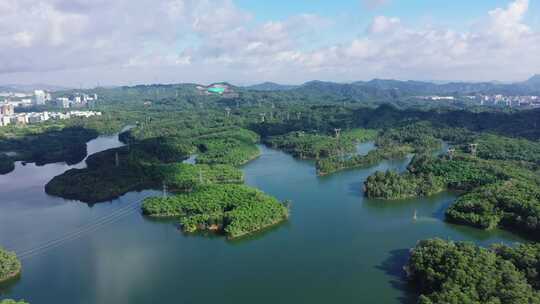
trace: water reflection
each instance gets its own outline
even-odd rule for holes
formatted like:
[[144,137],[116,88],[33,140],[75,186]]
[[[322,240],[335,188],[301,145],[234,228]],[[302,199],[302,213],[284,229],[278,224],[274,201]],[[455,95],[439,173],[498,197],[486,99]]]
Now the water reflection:
[[[145,218],[137,210],[140,205],[132,205],[134,212],[121,213],[124,208],[158,192],[129,193],[118,199],[89,208],[84,204],[46,196],[42,187],[48,180],[69,167],[61,164],[19,167],[10,176],[0,176],[0,194],[3,198],[0,204],[0,244],[9,248],[25,251],[62,236],[92,227],[97,228],[23,261],[23,275],[17,283],[4,291],[6,296],[25,299],[32,303],[127,303],[134,304],[153,303],[158,296],[161,302],[202,303],[303,303],[405,303],[412,296],[404,283],[400,266],[406,259],[407,249],[413,247],[418,240],[435,237],[472,241],[485,246],[493,243],[521,241],[516,235],[502,231],[485,231],[444,223],[441,211],[457,197],[455,193],[445,193],[422,199],[387,202],[365,199],[361,185],[368,176],[378,170],[405,170],[410,159],[383,162],[375,167],[345,171],[323,178],[317,177],[313,162],[296,160],[283,152],[261,147],[263,156],[242,167],[247,183],[283,200],[292,200],[289,222],[233,242],[217,235],[187,235],[179,231],[175,220],[157,220]],[[113,219],[106,225],[97,225],[107,218]],[[412,220],[415,209],[419,220]],[[97,145],[90,151],[100,151]]]

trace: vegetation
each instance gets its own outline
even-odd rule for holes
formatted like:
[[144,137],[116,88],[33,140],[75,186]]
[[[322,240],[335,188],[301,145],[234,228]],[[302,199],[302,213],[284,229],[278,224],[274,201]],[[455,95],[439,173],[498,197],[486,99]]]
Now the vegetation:
[[[197,156],[197,163],[206,164],[228,164],[236,166],[242,165],[259,156],[260,152],[253,139],[244,140],[232,137],[227,137],[221,138],[213,137],[198,140],[199,143],[198,148],[201,153]],[[223,136],[227,136],[225,133]]]
[[202,165],[180,164],[169,164],[167,165],[157,165],[155,168],[160,176],[160,178],[171,190],[183,192],[192,192],[209,184],[243,184],[243,173],[236,168],[229,165]]
[[[144,162],[137,159],[137,155],[145,155],[139,151],[131,151],[126,147],[109,150],[92,155],[87,160],[87,168],[83,169],[72,169],[54,178],[44,187],[47,194],[68,199],[78,200],[89,203],[95,203],[110,200],[118,197],[130,191],[141,189],[152,186],[152,176],[148,167],[144,165]],[[116,166],[116,158],[118,155],[118,166]]]
[[7,174],[11,172],[15,169],[15,165],[13,160],[8,156],[4,154],[0,154],[0,175]]
[[298,158],[307,159],[318,159],[322,158],[343,156],[354,152],[356,144],[374,139],[377,133],[373,130],[357,129],[344,131],[339,137],[325,135],[305,133],[301,131],[293,132],[283,135],[275,136],[265,139],[265,143],[274,148],[283,150]]
[[38,165],[64,161],[69,164],[75,164],[83,160],[86,155],[86,142],[97,137],[98,133],[93,130],[86,129],[79,127],[72,127],[61,129],[48,129],[46,132],[33,135],[28,134],[22,137],[0,137],[0,150],[6,152],[15,152],[17,156],[10,158],[13,160],[20,160],[30,162],[34,162]]
[[[38,165],[42,165],[59,162],[66,162],[69,166],[78,163],[84,159],[87,155],[86,146],[86,142],[95,138],[100,134],[111,134],[117,132],[126,124],[130,118],[126,114],[119,113],[113,118],[109,118],[112,116],[85,118],[77,118],[60,121],[51,121],[44,123],[21,126],[15,125],[11,125],[0,128],[0,174],[6,174],[14,170],[14,161],[34,162]],[[13,155],[5,156],[4,153],[9,153]]]
[[509,179],[511,180],[497,182],[477,189],[459,198],[457,202],[450,207],[446,212],[447,219],[453,222],[466,224],[484,229],[491,229],[499,226],[528,233],[530,235],[535,236],[540,230],[540,189],[539,184],[517,179]]
[[378,149],[371,151],[365,156],[358,155],[347,158],[348,157],[331,157],[317,161],[316,166],[317,170],[317,174],[322,176],[331,174],[341,170],[354,168],[374,166],[384,160],[405,158],[405,157],[412,152],[411,148],[406,146],[397,146],[395,147]]
[[[143,138],[155,131],[146,126],[146,131],[141,132],[140,128],[121,134],[120,138],[128,145],[122,148],[112,149],[90,156],[87,160],[87,169],[72,169],[50,181],[46,186],[46,192],[51,195],[92,203],[101,202],[116,198],[130,191],[160,187],[163,183],[178,191],[190,191],[198,185],[198,181],[201,177],[204,183],[241,183],[243,178],[240,172],[231,166],[242,164],[258,155],[259,151],[255,144],[259,137],[253,132],[243,129],[234,127],[198,129],[191,137],[180,137],[183,132],[167,137],[157,137]],[[194,152],[199,152],[197,158],[197,167],[180,164]],[[193,128],[186,131],[192,132]]]
[[524,274],[529,284],[538,291],[540,288],[540,244],[535,243],[533,244],[520,244],[514,247],[511,247],[503,245],[497,245],[493,246],[493,249],[497,255],[510,262],[515,265],[518,270]]
[[17,257],[15,253],[4,250],[0,248],[0,283],[6,281],[19,275],[21,271],[21,264]]
[[27,302],[21,301],[17,301],[10,299],[7,299],[0,301],[0,304],[28,304]]
[[[455,243],[436,239],[422,241],[412,250],[410,259],[406,269],[410,279],[421,293],[419,304],[444,303],[483,303],[522,304],[540,303],[540,295],[528,279],[524,272],[528,265],[522,265],[521,269],[512,263],[512,257],[521,253],[506,254],[509,258],[496,254],[505,250],[490,250],[467,243]],[[508,247],[504,249],[513,252]]]
[[476,142],[478,145],[478,157],[486,159],[512,160],[536,163],[536,164],[540,164],[540,142],[536,142],[524,139],[504,137],[491,134],[483,134],[478,138]]
[[288,208],[277,200],[255,189],[242,185],[209,185],[193,193],[181,194],[166,198],[156,197],[146,199],[143,205],[143,213],[149,216],[160,217],[179,217],[184,231],[189,232],[194,232],[198,230],[221,230],[231,238],[236,238],[257,231],[285,220],[288,216]]
[[497,227],[502,227],[535,235],[539,226],[540,204],[540,177],[528,166],[511,161],[485,160],[465,155],[456,155],[451,159],[446,156],[416,155],[409,166],[407,173],[400,175],[392,172],[386,173],[378,172],[368,178],[365,184],[366,195],[373,198],[392,199],[398,199],[430,195],[446,189],[466,191],[446,212],[447,220],[456,223],[465,224],[484,229],[491,229]]
[[366,196],[372,198],[393,200],[418,197],[419,196],[427,196],[435,194],[443,190],[444,186],[441,180],[430,173],[418,175],[409,174],[401,175],[393,171],[388,171],[385,173],[381,172],[377,172],[373,175],[369,176],[365,184],[366,192]]

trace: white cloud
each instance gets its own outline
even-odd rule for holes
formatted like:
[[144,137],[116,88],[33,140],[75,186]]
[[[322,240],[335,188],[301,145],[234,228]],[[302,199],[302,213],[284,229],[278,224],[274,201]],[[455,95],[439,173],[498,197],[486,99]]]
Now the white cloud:
[[[239,8],[230,0],[138,0],[136,6],[129,0],[0,0],[0,80],[28,76],[55,75],[59,80],[79,68],[91,67],[95,74],[87,73],[87,77],[102,77],[100,70],[121,79],[149,73],[133,73],[133,69],[152,70],[153,76],[166,75],[169,81],[198,81],[234,80],[245,82],[268,80],[287,82],[314,79],[350,80],[383,77],[418,79],[453,79],[464,78],[480,80],[523,78],[540,70],[540,35],[524,22],[530,3],[526,0],[513,0],[507,7],[494,9],[486,13],[482,21],[466,31],[428,26],[410,27],[398,17],[382,16],[375,17],[367,28],[351,29],[358,34],[354,39],[319,47],[322,31],[340,20],[331,20],[312,14],[302,14],[284,19],[258,23],[252,14]],[[122,75],[126,68],[131,70],[129,75]]]

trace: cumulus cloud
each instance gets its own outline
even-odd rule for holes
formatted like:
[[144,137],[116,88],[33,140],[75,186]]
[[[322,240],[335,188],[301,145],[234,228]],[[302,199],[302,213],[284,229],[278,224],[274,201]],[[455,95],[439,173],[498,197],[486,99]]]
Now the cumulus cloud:
[[[398,17],[388,16],[376,16],[367,28],[356,28],[356,39],[320,46],[320,33],[337,22],[312,14],[301,14],[284,19],[262,22],[256,21],[252,14],[239,8],[230,0],[138,0],[136,6],[129,0],[0,0],[0,72],[0,81],[18,72],[28,72],[37,75],[63,70],[68,71],[91,67],[98,75],[101,67],[119,79],[123,69],[130,69],[130,76],[134,75],[133,69],[145,70],[152,69],[154,75],[167,74],[172,81],[179,78],[189,81],[189,77],[211,81],[218,80],[237,80],[243,82],[266,80],[289,82],[319,78],[339,80],[364,79],[374,77],[390,77],[416,79],[451,79],[466,78],[480,80],[523,78],[540,70],[540,35],[524,22],[529,6],[529,0],[513,0],[505,7],[495,8],[485,14],[482,20],[467,30],[458,30],[428,26],[409,26]],[[58,78],[71,73],[57,72]],[[366,1],[381,4],[387,1]]]

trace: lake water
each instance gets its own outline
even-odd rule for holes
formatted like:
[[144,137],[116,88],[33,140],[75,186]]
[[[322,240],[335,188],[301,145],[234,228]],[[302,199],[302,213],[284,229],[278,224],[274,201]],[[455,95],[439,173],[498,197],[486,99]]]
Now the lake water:
[[[401,268],[407,259],[408,250],[420,239],[438,237],[456,240],[470,240],[482,245],[498,242],[512,243],[521,239],[504,231],[485,232],[470,228],[448,224],[442,221],[445,208],[457,197],[453,194],[446,193],[425,199],[391,202],[369,200],[363,197],[362,183],[373,171],[390,169],[404,171],[409,160],[384,162],[373,168],[347,171],[323,178],[317,177],[313,162],[296,160],[282,152],[262,147],[262,156],[243,167],[247,183],[281,199],[292,201],[291,217],[288,222],[249,238],[232,242],[218,236],[186,235],[178,231],[175,221],[149,220],[139,213],[140,200],[155,193],[148,191],[128,194],[114,201],[91,206],[48,196],[44,192],[44,185],[53,177],[71,168],[63,164],[54,164],[41,167],[17,164],[15,172],[0,177],[0,245],[17,251],[23,259],[23,274],[19,280],[1,288],[1,298],[25,299],[33,304],[52,303],[198,303],[408,303],[415,298],[404,282]],[[114,136],[89,142],[89,153],[121,145]],[[412,220],[416,210],[419,220]]]

